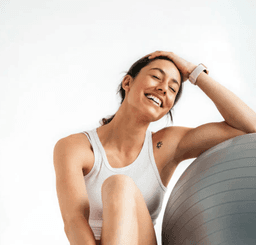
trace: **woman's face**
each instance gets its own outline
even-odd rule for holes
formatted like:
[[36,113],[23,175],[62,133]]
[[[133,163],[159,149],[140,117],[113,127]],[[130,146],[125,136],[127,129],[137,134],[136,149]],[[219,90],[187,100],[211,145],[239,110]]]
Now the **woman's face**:
[[[148,65],[141,69],[141,70],[134,80],[133,78],[128,87],[126,87],[126,94],[127,102],[137,110],[139,110],[141,115],[147,118],[147,120],[154,121],[158,120],[168,113],[168,111],[172,108],[181,83],[181,79],[179,71],[173,63],[167,60],[158,59],[153,61]],[[154,99],[155,101],[151,100]]]

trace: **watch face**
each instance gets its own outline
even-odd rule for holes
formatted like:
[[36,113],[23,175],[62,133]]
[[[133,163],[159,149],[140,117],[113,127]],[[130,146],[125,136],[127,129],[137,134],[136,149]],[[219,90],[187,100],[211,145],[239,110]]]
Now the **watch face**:
[[199,64],[205,67],[205,70],[204,70],[207,75],[209,73],[209,71],[206,66],[202,63]]

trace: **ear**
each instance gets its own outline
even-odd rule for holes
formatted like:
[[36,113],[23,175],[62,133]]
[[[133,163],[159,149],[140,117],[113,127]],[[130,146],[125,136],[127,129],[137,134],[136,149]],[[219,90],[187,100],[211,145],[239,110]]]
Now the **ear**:
[[130,75],[126,75],[123,80],[122,83],[122,87],[126,92],[130,91],[130,87],[133,80],[133,79]]

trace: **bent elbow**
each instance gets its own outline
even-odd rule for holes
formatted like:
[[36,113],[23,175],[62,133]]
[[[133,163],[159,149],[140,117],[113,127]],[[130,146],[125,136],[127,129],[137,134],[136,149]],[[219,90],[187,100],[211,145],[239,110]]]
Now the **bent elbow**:
[[253,124],[247,132],[244,132],[248,134],[252,133],[256,133],[256,122],[255,124]]
[[252,132],[252,133],[256,133],[256,127],[255,127]]

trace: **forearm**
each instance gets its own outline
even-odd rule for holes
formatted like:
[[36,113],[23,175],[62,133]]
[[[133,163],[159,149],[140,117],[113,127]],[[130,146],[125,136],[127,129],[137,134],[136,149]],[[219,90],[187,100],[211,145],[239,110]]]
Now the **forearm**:
[[[210,77],[203,71],[197,78],[196,83],[201,89],[214,103],[228,125],[232,127],[242,131],[246,133],[252,133],[256,132],[256,116],[255,112],[251,109],[240,99],[230,91]],[[176,66],[183,75],[183,81],[186,81],[191,73],[196,67],[196,65],[183,59],[172,52],[158,51],[150,54],[150,60],[158,56],[166,56],[170,58],[174,62]]]
[[239,98],[233,93],[229,90],[217,82],[206,74],[207,73],[202,72],[197,78],[196,85],[212,100],[223,117],[225,119],[226,123],[233,127],[246,133],[252,133],[256,132],[256,113],[250,108]]
[[96,243],[92,230],[87,221],[84,217],[77,217],[65,225],[65,232],[69,241],[71,245],[96,245]]

